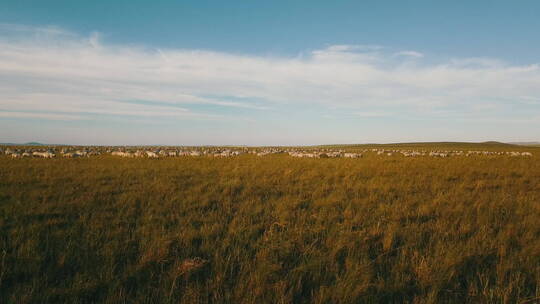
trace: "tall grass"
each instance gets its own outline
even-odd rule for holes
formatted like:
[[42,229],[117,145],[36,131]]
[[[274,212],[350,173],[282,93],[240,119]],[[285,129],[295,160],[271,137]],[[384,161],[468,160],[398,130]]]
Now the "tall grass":
[[[456,157],[447,159],[368,156],[361,159],[298,159],[280,155],[259,158],[247,155],[235,158],[122,159],[105,156],[86,159],[10,159],[0,156],[0,303],[411,303],[534,303],[540,299],[540,163],[537,158],[485,157]],[[196,267],[185,266],[195,258],[202,262]]]

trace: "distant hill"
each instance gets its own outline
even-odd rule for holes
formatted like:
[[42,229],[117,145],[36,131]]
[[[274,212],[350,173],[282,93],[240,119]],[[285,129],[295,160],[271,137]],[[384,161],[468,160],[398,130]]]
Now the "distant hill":
[[0,143],[0,145],[8,145],[25,146],[41,146],[46,145],[38,142],[29,142],[27,143]]
[[540,142],[511,142],[510,144],[525,146],[540,146]]
[[512,145],[509,143],[504,143],[496,141],[485,141],[487,142],[482,142],[479,144],[492,145]]
[[64,144],[47,144],[36,142],[29,142],[25,143],[0,143],[0,145],[7,146],[64,146]]
[[504,143],[495,141],[489,141],[485,142],[476,143],[472,142],[413,142],[405,143],[369,144],[346,144],[322,145],[317,147],[325,147],[329,148],[332,147],[339,148],[337,147],[352,148],[399,148],[408,149],[406,148],[414,149],[418,148],[433,149],[471,149],[494,148],[509,149],[513,147],[517,147],[517,145],[508,143]]
[[[479,143],[469,142],[416,142],[394,143],[383,143],[385,144],[377,143],[355,144],[337,144],[315,145],[310,147],[333,148],[337,148],[341,147],[346,148],[389,148],[393,147],[400,148],[435,148],[448,149],[455,148],[472,149],[485,147],[486,148],[510,148],[519,146],[526,147],[540,147],[540,142],[510,142],[506,143],[495,141],[488,141]],[[28,142],[26,143],[0,143],[0,146],[67,146],[64,144],[46,144],[38,142]],[[250,147],[243,145],[204,145],[208,147]],[[140,146],[172,146],[170,145],[137,145]]]
[[44,145],[44,144],[37,142],[29,142],[22,145],[33,146],[40,146]]
[[398,143],[400,142],[392,143],[376,143],[354,144],[340,144],[320,145],[323,146],[412,146],[419,145],[417,146],[432,145],[511,145],[511,143],[505,143],[494,141],[487,141],[485,142],[478,142],[480,143],[472,142],[404,142]]

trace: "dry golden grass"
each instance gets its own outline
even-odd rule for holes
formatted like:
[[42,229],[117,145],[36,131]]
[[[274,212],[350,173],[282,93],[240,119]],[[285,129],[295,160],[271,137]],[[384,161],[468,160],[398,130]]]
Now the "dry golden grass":
[[280,155],[259,158],[247,155],[235,158],[217,158],[123,159],[107,156],[85,159],[11,159],[0,156],[0,303],[412,303],[536,303],[540,296],[540,163],[537,155],[531,158],[493,157],[415,158],[370,156],[360,159],[298,159]]

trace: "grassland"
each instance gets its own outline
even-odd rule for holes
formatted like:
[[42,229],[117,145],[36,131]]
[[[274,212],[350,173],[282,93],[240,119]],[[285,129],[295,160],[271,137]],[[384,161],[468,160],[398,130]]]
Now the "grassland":
[[[247,155],[234,158],[187,157],[159,159],[123,159],[106,156],[78,159],[11,159],[0,156],[0,303],[406,303],[538,303],[540,296],[540,148],[527,148],[536,153],[533,158],[491,157],[416,158],[367,156],[361,159],[299,159],[281,155],[258,157]],[[489,146],[496,149],[512,149],[504,146]]]

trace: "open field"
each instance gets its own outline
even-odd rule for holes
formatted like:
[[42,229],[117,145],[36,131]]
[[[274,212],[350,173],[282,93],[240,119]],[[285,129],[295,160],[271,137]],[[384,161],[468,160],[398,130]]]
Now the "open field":
[[[529,151],[533,157],[487,156],[457,156],[446,158],[366,155],[357,159],[335,158],[322,159],[294,158],[283,153],[260,157],[245,154],[233,158],[185,157],[150,159],[119,158],[104,154],[90,158],[18,159],[0,156],[0,303],[410,303],[538,303],[540,299],[540,148],[493,144],[482,145],[442,143],[435,146],[429,144],[388,146],[382,148],[468,149],[498,151]],[[369,146],[345,146],[349,150],[373,148]]]

